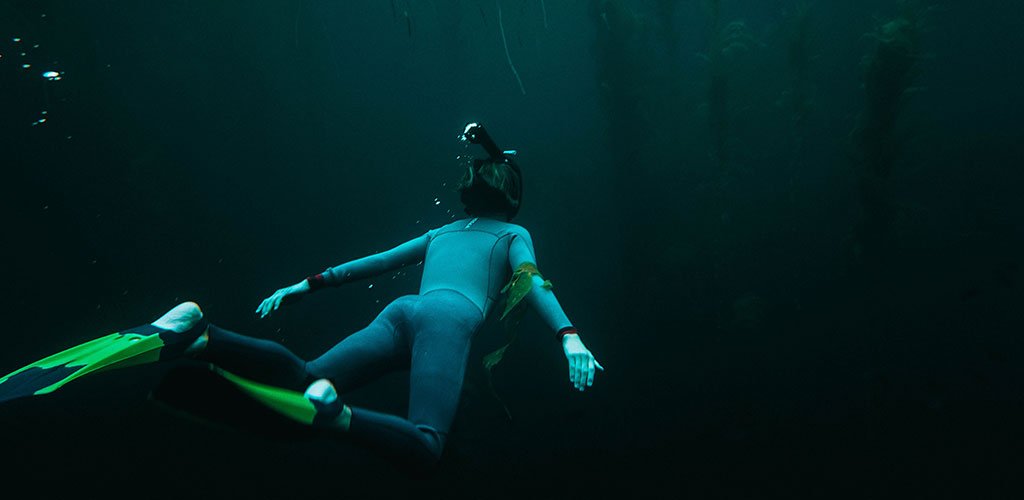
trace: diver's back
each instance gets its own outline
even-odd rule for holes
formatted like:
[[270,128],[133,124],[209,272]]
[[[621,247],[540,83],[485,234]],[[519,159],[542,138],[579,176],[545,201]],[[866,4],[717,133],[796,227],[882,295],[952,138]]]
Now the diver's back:
[[516,237],[524,235],[525,231],[521,226],[489,218],[469,218],[456,221],[430,231],[420,290],[421,295],[434,290],[445,289],[456,291],[466,296],[486,315],[497,300],[501,289],[512,275],[508,256],[511,243]]

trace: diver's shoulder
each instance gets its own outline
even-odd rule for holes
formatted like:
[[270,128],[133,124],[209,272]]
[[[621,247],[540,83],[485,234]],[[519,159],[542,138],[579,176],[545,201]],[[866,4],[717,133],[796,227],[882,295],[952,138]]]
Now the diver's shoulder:
[[497,237],[509,236],[510,235],[530,238],[530,233],[526,228],[518,224],[489,218],[482,218],[470,217],[456,220],[431,230],[431,233],[435,235],[451,232],[472,231],[482,231],[492,234]]
[[503,222],[510,230],[514,231],[528,234],[529,232],[525,227],[519,224],[514,223],[510,222]]
[[446,224],[441,225],[427,231],[427,235],[430,240],[441,234],[452,231],[454,227],[459,221],[453,221]]
[[512,234],[530,239],[530,233],[524,226],[510,222],[502,222],[505,228],[505,233]]

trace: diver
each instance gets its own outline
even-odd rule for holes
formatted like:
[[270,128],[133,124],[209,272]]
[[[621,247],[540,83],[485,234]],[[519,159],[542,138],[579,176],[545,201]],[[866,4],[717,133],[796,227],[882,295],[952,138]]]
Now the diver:
[[[605,370],[585,345],[537,268],[533,243],[526,229],[510,222],[518,213],[522,198],[522,178],[513,151],[501,151],[481,125],[470,123],[460,138],[483,147],[490,157],[476,160],[466,170],[458,188],[467,217],[430,230],[389,250],[335,266],[272,293],[255,311],[263,319],[299,296],[423,262],[419,294],[395,298],[368,326],[346,337],[315,360],[305,361],[277,342],[244,336],[209,323],[195,302],[180,304],[152,323],[102,337],[33,363],[0,379],[0,401],[50,392],[87,373],[188,356],[209,363],[214,371],[263,404],[293,420],[320,428],[336,429],[385,452],[428,467],[438,463],[458,405],[473,335],[496,306],[503,307],[502,318],[525,299],[539,314],[560,341],[568,363],[568,380],[581,392],[593,384],[596,370]],[[411,378],[407,418],[403,418],[343,404],[338,394],[358,387],[386,373],[408,369]]]

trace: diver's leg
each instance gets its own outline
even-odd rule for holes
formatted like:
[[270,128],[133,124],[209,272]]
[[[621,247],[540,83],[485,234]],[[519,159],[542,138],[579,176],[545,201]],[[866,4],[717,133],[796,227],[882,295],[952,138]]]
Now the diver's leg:
[[[315,379],[326,378],[343,390],[351,390],[385,373],[408,366],[408,344],[400,327],[406,322],[407,310],[414,302],[414,296],[405,296],[393,301],[365,328],[347,337],[318,358],[307,363],[283,346],[275,342],[244,336],[210,324],[207,332],[186,350],[200,360],[208,361],[232,373],[255,381],[292,389],[302,389]],[[167,327],[190,325],[188,320],[175,321],[169,320],[161,322]]]
[[[208,346],[200,356],[216,356],[218,366],[215,371],[257,400],[285,416],[301,423],[322,427],[347,429],[351,410],[339,402],[334,384],[347,389],[351,389],[376,376],[408,365],[408,347],[402,327],[405,322],[407,310],[414,302],[411,297],[402,297],[388,305],[369,326],[346,338],[319,358],[304,364],[305,373],[318,377],[303,393],[285,387],[278,383],[269,383],[247,374],[236,373],[243,357],[235,353],[224,354],[225,346],[240,346],[238,354],[247,351],[252,345],[253,339],[212,329]],[[220,362],[226,357],[236,360],[234,366]],[[258,348],[257,357],[270,351]],[[258,369],[259,361],[253,366]]]
[[423,305],[412,318],[413,339],[410,378],[409,417],[405,419],[356,407],[349,409],[350,415],[341,415],[340,421],[353,437],[398,458],[412,461],[421,466],[434,466],[440,458],[446,438],[457,409],[473,332],[478,322],[458,319],[478,316],[478,310],[472,310],[466,315],[455,313],[447,306],[464,307],[463,298],[456,298],[454,304],[438,304],[439,297]]
[[[178,354],[189,355],[198,359],[212,363],[233,373],[259,381],[292,388],[305,387],[311,380],[305,370],[305,361],[280,344],[270,341],[241,335],[210,324],[195,340],[177,348]],[[202,310],[194,303],[186,302],[172,309],[151,324],[155,327],[172,332],[186,332],[193,328],[203,320]],[[161,353],[161,359],[167,358],[166,353]]]
[[324,428],[333,428],[345,431],[355,440],[386,455],[395,460],[423,467],[430,467],[437,464],[443,450],[444,436],[428,425],[418,425],[406,419],[396,416],[342,404],[332,384],[326,379],[320,379],[311,384],[305,392],[304,396],[316,409],[314,417],[307,417],[309,424]]
[[193,345],[190,352],[197,359],[209,362],[232,373],[257,381],[297,390],[303,388],[313,379],[307,371],[305,361],[284,346],[276,342],[242,335],[210,324],[207,336]]
[[410,373],[410,386],[408,420],[415,425],[420,439],[427,445],[435,460],[439,459],[457,410],[463,384],[470,348],[472,335],[477,325],[457,322],[444,323],[435,321],[417,333],[413,350],[412,367]]
[[415,302],[413,296],[405,296],[397,299],[390,304],[365,328],[347,337],[322,355],[307,364],[308,372],[317,379],[328,379],[342,392],[351,391],[382,375],[408,366],[409,354],[407,336],[404,328],[407,323],[408,312]]

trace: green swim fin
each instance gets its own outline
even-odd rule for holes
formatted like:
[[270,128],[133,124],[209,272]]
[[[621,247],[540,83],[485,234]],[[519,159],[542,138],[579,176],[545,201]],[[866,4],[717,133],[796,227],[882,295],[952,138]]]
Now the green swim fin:
[[233,374],[217,367],[211,366],[213,371],[235,385],[245,393],[266,406],[291,419],[308,425],[312,424],[317,413],[317,408],[301,393],[252,381]]
[[92,340],[40,360],[0,378],[0,403],[19,398],[50,393],[76,379],[91,373],[170,359],[181,355],[209,327],[205,318],[189,330],[179,333],[146,324]]
[[333,427],[336,421],[343,414],[343,406],[340,400],[335,400],[331,403],[326,404],[310,400],[302,393],[253,381],[231,373],[218,367],[211,365],[211,370],[238,387],[241,391],[265,406],[286,417],[302,424],[318,427]]

